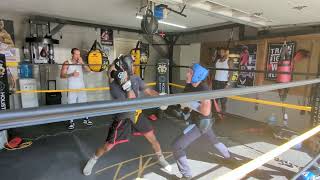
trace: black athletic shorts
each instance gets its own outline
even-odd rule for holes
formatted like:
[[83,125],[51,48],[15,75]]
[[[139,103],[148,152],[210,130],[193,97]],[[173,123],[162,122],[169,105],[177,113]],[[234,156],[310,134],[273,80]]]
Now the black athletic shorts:
[[151,124],[145,115],[142,113],[139,118],[136,124],[134,124],[130,119],[118,120],[120,119],[115,119],[109,129],[108,135],[106,141],[107,143],[115,145],[118,144],[128,142],[131,135],[137,135],[135,136],[143,135],[154,130]]

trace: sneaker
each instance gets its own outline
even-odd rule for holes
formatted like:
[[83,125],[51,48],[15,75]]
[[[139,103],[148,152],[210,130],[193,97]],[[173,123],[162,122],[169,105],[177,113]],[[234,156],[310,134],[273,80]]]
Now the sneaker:
[[91,121],[87,118],[82,122],[88,126],[92,126],[93,124],[93,122]]
[[161,156],[159,156],[158,161],[159,165],[165,169],[166,171],[171,172],[172,171],[172,167],[171,166],[165,159],[163,155]]
[[75,127],[75,123],[73,122],[69,124],[68,128],[69,130],[73,130]]
[[221,165],[223,165],[233,169],[238,167],[245,163],[245,161],[241,159],[237,158],[233,156],[232,156],[229,158],[225,158],[219,155],[215,155],[214,158],[216,162],[217,163]]
[[94,165],[96,164],[97,160],[93,158],[90,158],[83,170],[83,174],[86,176],[87,176],[91,175],[92,171]]

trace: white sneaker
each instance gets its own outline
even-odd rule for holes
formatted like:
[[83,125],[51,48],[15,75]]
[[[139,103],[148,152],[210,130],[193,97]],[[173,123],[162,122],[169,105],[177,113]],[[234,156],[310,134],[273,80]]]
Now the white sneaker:
[[93,124],[93,122],[91,121],[87,118],[82,122],[88,126],[92,126]]
[[158,159],[160,166],[162,166],[166,171],[171,172],[172,171],[172,167],[165,159],[163,155],[161,156],[159,156]]
[[92,171],[94,165],[96,164],[97,160],[92,157],[93,158],[90,158],[83,170],[83,174],[86,176],[87,176],[91,175]]
[[69,130],[73,130],[75,127],[75,123],[73,122],[69,124],[68,128]]

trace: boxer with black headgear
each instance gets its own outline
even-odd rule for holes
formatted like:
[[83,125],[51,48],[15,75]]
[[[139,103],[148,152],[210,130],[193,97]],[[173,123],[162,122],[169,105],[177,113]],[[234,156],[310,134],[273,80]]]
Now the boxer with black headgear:
[[[109,151],[116,145],[121,143],[128,142],[131,134],[136,135],[142,135],[148,140],[152,147],[158,159],[159,164],[167,171],[171,171],[171,167],[164,157],[159,143],[153,131],[153,127],[145,115],[141,111],[134,112],[120,113],[116,114],[113,118],[113,123],[109,129],[107,138],[103,146],[97,149],[95,154],[90,158],[83,170],[84,175],[90,175],[94,165],[101,156]],[[147,87],[140,77],[133,75],[133,61],[131,56],[121,56],[117,58],[111,66],[111,69],[109,75],[111,79],[110,82],[110,92],[113,99],[119,100],[123,100],[135,98],[140,97],[141,92],[147,95],[154,96],[159,95],[159,93],[150,88]]]

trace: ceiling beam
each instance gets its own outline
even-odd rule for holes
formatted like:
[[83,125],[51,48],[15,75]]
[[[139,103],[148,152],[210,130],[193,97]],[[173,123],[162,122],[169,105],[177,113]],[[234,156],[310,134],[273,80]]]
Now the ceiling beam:
[[317,25],[313,26],[307,26],[303,28],[297,29],[296,30],[288,29],[288,31],[285,30],[287,29],[281,29],[283,30],[276,32],[278,31],[270,30],[263,30],[258,32],[258,34],[257,38],[259,39],[266,38],[281,37],[294,36],[298,35],[313,34],[320,33],[320,25]]
[[65,19],[52,17],[40,16],[34,16],[29,19],[31,20],[44,21],[49,22],[61,24],[66,24],[78,26],[83,26],[87,27],[100,28],[117,30],[122,31],[138,33],[142,33],[143,32],[139,29],[134,29],[123,27],[116,26],[110,25],[104,25],[93,23],[78,21]]
[[233,24],[229,24],[218,26],[207,28],[194,30],[192,31],[183,32],[182,34],[185,35],[193,34],[202,33],[216,31],[222,30],[235,28],[239,28],[243,26],[243,24],[235,23],[231,23]]

